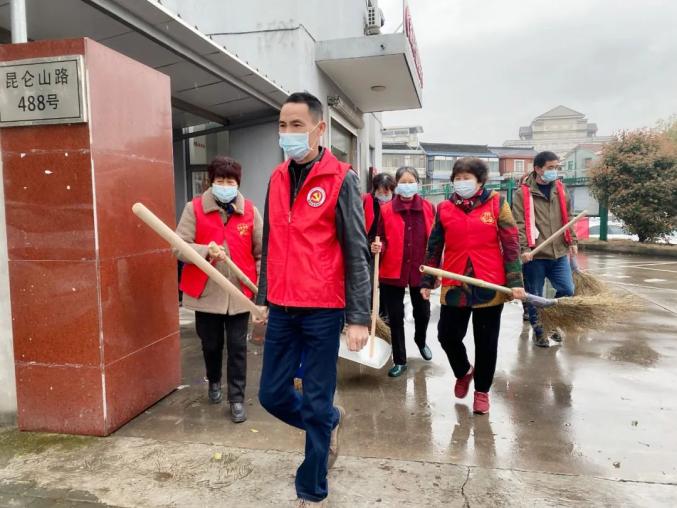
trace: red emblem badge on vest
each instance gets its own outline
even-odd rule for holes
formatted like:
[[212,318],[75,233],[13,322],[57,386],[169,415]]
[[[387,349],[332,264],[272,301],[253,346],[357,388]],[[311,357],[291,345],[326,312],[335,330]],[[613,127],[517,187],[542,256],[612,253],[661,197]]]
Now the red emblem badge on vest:
[[250,228],[249,224],[245,224],[243,223],[237,226],[238,231],[241,236],[246,236],[249,232]]
[[326,198],[326,193],[324,189],[320,187],[314,187],[308,192],[307,199],[307,203],[312,207],[319,207],[325,202]]
[[493,224],[495,223],[495,219],[493,215],[490,211],[486,211],[481,214],[480,219],[484,224]]

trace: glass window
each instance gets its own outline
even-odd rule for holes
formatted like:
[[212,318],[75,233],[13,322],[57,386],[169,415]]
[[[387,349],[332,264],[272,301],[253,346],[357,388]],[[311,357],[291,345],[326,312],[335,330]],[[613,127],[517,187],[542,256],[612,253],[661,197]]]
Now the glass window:
[[514,163],[514,171],[519,173],[523,173],[524,171],[524,160],[515,160]]
[[332,128],[331,133],[331,152],[340,160],[355,165],[356,161],[356,153],[355,155],[356,141],[355,136],[333,119],[331,123]]

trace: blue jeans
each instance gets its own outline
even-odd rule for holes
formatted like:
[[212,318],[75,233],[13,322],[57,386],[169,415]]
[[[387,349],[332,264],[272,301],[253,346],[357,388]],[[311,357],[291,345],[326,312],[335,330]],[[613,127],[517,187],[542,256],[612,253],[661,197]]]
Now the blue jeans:
[[[556,292],[555,298],[572,296],[574,293],[574,286],[569,257],[570,256],[566,255],[556,259],[535,259],[530,262],[523,265],[523,271],[525,282],[525,289],[528,293],[539,296],[543,295],[544,282],[546,278],[549,280]],[[543,329],[538,320],[538,314],[536,309],[533,305],[527,304],[526,306],[529,316],[529,320],[536,335],[540,338],[543,334]]]
[[[296,472],[296,489],[298,497],[311,501],[321,501],[328,495],[327,470],[331,432],[339,422],[339,411],[332,405],[336,386],[338,353],[340,336],[344,322],[344,309],[296,311],[271,307],[266,332],[259,396],[260,403],[268,412],[288,424],[306,431],[305,459]],[[303,395],[294,390],[293,379],[298,367],[303,352]]]

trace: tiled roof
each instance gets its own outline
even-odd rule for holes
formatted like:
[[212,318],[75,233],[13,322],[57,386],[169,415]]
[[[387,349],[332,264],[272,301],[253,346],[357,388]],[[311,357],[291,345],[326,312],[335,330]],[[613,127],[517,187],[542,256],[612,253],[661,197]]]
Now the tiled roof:
[[463,154],[490,157],[495,157],[496,155],[488,149],[487,145],[454,144],[436,143],[421,143],[421,146],[426,153],[434,154],[465,155]]
[[535,157],[538,152],[532,148],[510,147],[488,147],[491,151],[500,156],[521,156],[526,158],[531,157]]

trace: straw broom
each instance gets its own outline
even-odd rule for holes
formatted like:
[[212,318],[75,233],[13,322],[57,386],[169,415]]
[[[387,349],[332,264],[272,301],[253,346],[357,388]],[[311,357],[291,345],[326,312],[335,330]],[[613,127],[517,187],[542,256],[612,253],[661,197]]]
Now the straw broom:
[[[603,282],[592,275],[584,272],[579,269],[575,257],[571,256],[570,261],[575,290],[575,296],[595,296],[608,291]],[[541,251],[587,214],[587,209],[579,214],[541,243],[541,244],[531,251],[532,256]]]
[[[615,317],[639,308],[637,301],[631,296],[620,296],[610,293],[596,296],[578,296],[555,299],[546,299],[535,295],[527,294],[526,301],[538,308],[541,321],[545,329],[552,330],[559,328],[564,331],[579,331],[584,329],[599,328],[607,324]],[[430,267],[424,265],[420,267],[421,272],[449,279],[511,295],[512,289],[481,280]]]
[[640,309],[641,305],[633,295],[621,295],[608,292],[596,295],[565,297],[557,299],[557,304],[551,307],[539,309],[539,317],[544,330],[554,330],[558,328],[566,332],[579,332],[590,329],[601,329],[615,321],[620,316]]
[[262,319],[266,317],[261,310],[234,285],[203,257],[199,254],[171,229],[146,207],[140,203],[135,203],[132,208],[133,213],[173,247],[177,249],[188,261],[192,263],[205,273],[208,277],[224,290],[231,298],[240,304],[254,315]]
[[604,282],[591,274],[582,271],[579,267],[575,256],[572,256],[570,260],[575,290],[574,296],[594,296],[609,292],[608,288]]

